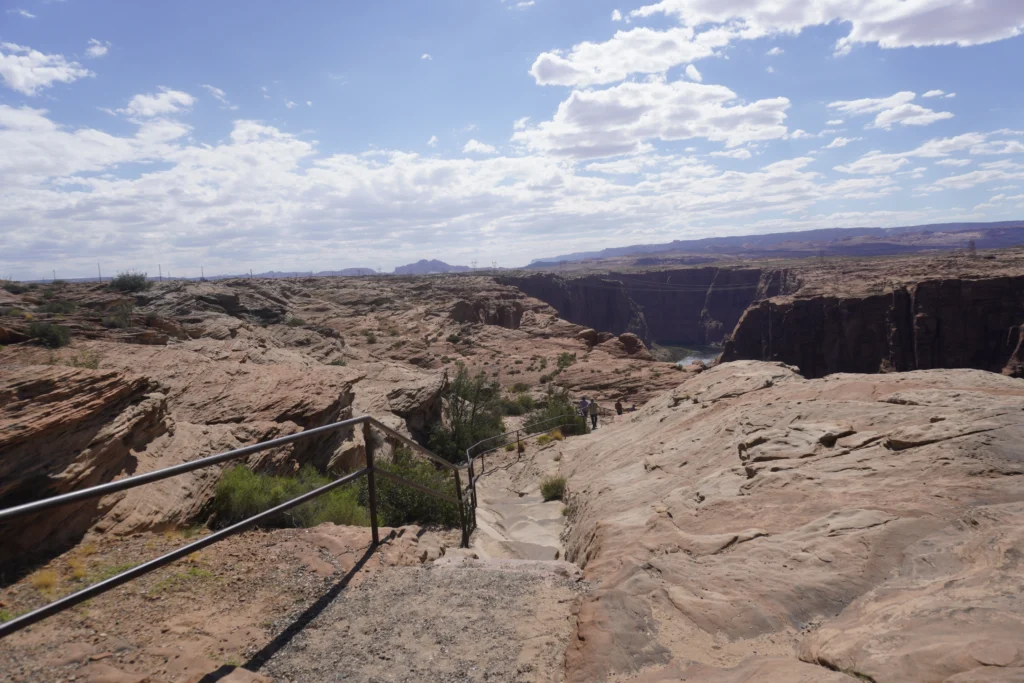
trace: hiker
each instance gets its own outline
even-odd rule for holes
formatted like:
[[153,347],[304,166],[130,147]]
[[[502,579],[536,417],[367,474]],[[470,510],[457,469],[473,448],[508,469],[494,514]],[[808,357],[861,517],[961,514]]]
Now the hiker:
[[599,408],[597,401],[594,400],[589,403],[589,414],[591,419],[592,425],[592,429],[596,429],[597,427]]
[[636,412],[636,405],[637,404],[633,403],[630,409],[630,412]]
[[623,415],[624,409],[621,399],[617,399],[615,405],[615,410],[619,416]]
[[588,413],[588,406],[589,406],[587,398],[583,397],[580,401],[578,405],[579,412],[581,417],[585,419]]

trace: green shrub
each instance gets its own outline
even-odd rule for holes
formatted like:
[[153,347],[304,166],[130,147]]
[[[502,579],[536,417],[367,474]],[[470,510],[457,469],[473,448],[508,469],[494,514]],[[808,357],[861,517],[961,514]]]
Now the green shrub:
[[132,322],[132,313],[135,305],[129,301],[122,301],[113,308],[111,315],[105,316],[101,319],[101,323],[108,328],[115,328],[122,329],[130,327]]
[[451,334],[447,337],[447,341],[452,344],[456,344],[460,342],[460,337],[456,334]]
[[481,440],[493,437],[503,433],[501,390],[499,383],[481,372],[472,376],[464,364],[458,362],[456,376],[449,381],[444,397],[442,421],[433,425],[430,437],[430,447],[433,452],[450,462],[464,462],[466,449]]
[[373,344],[377,343],[377,338],[374,332],[370,330],[364,330],[363,333],[368,344]]
[[[378,475],[375,480],[377,497],[377,510],[380,524],[395,527],[409,524],[457,526],[461,523],[456,505]],[[440,469],[431,461],[416,457],[407,448],[399,448],[395,452],[393,461],[382,457],[374,462],[376,467],[453,498],[457,495],[452,471]],[[365,478],[361,481],[360,502],[368,506],[368,488]]]
[[147,278],[147,274],[133,271],[127,271],[119,273],[112,279],[109,286],[116,291],[129,293],[134,292],[144,291],[150,288],[151,284]]
[[545,501],[558,500],[562,500],[565,492],[566,480],[564,476],[552,476],[544,479],[541,483],[541,493]]
[[329,365],[334,366],[347,366],[347,361],[343,358],[339,358],[330,362]]
[[504,447],[505,452],[510,452],[516,449],[516,444],[514,443],[507,443]]
[[68,345],[71,339],[71,333],[69,329],[59,325],[38,322],[34,322],[29,325],[28,333],[29,337],[40,341],[46,346],[52,348],[56,348]]
[[520,382],[513,385],[510,389],[513,393],[523,393],[529,391],[531,387],[529,384]]
[[577,357],[575,353],[564,352],[559,355],[557,362],[557,366],[559,371],[565,370],[576,362]]
[[[257,514],[330,482],[329,478],[320,474],[311,465],[304,466],[296,477],[276,476],[254,473],[243,465],[238,465],[224,473],[217,485],[212,505],[217,525],[226,526]],[[265,526],[298,527],[311,527],[329,521],[334,523],[365,526],[369,524],[367,511],[358,503],[359,493],[358,488],[351,486],[342,486],[288,511],[271,521]]]
[[517,416],[525,414],[527,411],[522,404],[517,398],[509,398],[505,397],[501,399],[502,414],[509,416]]
[[12,294],[22,294],[28,292],[30,288],[26,285],[13,281],[6,281],[2,286],[3,289]]
[[551,380],[552,379],[551,375],[546,374],[540,376],[539,380],[541,384],[548,384]]
[[541,431],[546,431],[560,424],[562,433],[567,436],[586,433],[586,421],[580,417],[567,389],[549,386],[543,405],[530,413],[524,423],[524,429],[529,433],[535,433]]
[[546,445],[552,442],[553,440],[551,436],[547,434],[544,434],[537,438],[537,445]]
[[525,394],[521,394],[516,399],[521,406],[525,412],[531,411],[535,409],[535,402],[532,396]]
[[288,319],[285,324],[291,327],[297,327],[305,325],[306,321],[300,318],[296,317],[292,317]]
[[546,369],[548,363],[546,358],[541,358],[539,361],[539,365],[537,369],[542,370]]
[[23,311],[16,307],[0,307],[0,317],[6,316],[17,317],[22,317]]
[[67,314],[72,313],[75,309],[77,305],[72,302],[60,300],[56,300],[52,301],[48,301],[38,309],[42,312],[54,314]]

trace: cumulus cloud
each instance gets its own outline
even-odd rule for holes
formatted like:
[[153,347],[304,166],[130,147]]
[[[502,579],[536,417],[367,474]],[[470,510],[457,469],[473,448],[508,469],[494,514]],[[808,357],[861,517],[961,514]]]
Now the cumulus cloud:
[[225,92],[221,89],[208,84],[203,84],[201,87],[205,89],[220,103],[223,108],[231,110],[237,110],[238,106],[231,103],[228,99]]
[[935,162],[936,165],[954,167],[960,167],[970,165],[972,162],[968,159],[942,159]]
[[[857,160],[848,164],[834,167],[843,173],[869,174],[891,173],[910,163],[910,159],[925,158],[944,159],[935,163],[950,166],[968,165],[969,161],[945,159],[954,153],[968,151],[972,154],[1015,154],[1019,150],[1024,152],[1024,146],[1015,140],[990,140],[1016,131],[997,131],[992,133],[967,133],[953,137],[932,139],[907,152],[895,153],[884,153],[877,150],[869,152]],[[996,168],[994,164],[989,164],[988,168]],[[993,162],[999,164],[1012,162]]]
[[23,18],[30,19],[36,18],[36,15],[33,14],[26,10],[17,8],[9,9],[5,13],[19,16]]
[[525,130],[531,117],[526,116],[518,119],[513,123],[513,129],[518,131],[519,130]]
[[949,112],[937,112],[912,103],[916,96],[914,92],[902,91],[885,98],[865,98],[854,100],[832,102],[828,106],[839,113],[854,116],[876,114],[873,122],[867,127],[889,129],[895,124],[920,126],[928,125],[937,121],[952,118],[953,114]]
[[768,56],[777,56],[783,54],[784,50],[780,47],[776,46],[767,51],[766,54]]
[[470,139],[464,146],[462,152],[468,154],[473,154],[490,155],[497,154],[497,149],[491,145],[479,141],[475,139]]
[[144,118],[169,115],[181,113],[191,109],[195,102],[194,97],[187,93],[165,87],[161,87],[158,93],[135,95],[125,108],[118,109],[117,112],[128,116]]
[[924,98],[928,98],[939,97],[945,94],[943,90],[939,89],[934,89],[926,92],[921,96]]
[[428,53],[423,53],[420,58],[421,60],[425,61],[429,61],[433,59],[432,55]]
[[582,42],[567,50],[548,51],[538,56],[530,71],[538,83],[548,85],[587,86],[617,82],[635,73],[663,73],[673,67],[715,55],[731,42],[788,34],[797,35],[805,28],[835,24],[847,27],[848,33],[836,43],[835,52],[843,55],[859,44],[875,44],[888,49],[934,45],[973,45],[1011,38],[1024,32],[1024,3],[1008,0],[916,0],[912,2],[886,3],[882,0],[849,3],[839,0],[778,0],[770,3],[745,0],[664,0],[632,11],[629,18],[644,19],[660,13],[676,19],[680,25],[657,31],[643,26],[618,32],[606,42]]
[[427,145],[431,147],[436,147],[438,143],[438,139],[436,135],[434,135],[430,137],[431,138],[427,141]]
[[741,103],[734,92],[724,86],[678,81],[672,82],[652,81],[642,83],[628,82],[602,90],[575,90],[560,106],[552,119],[514,133],[512,140],[534,151],[575,158],[593,158],[637,153],[646,150],[650,140],[678,140],[698,138],[724,142],[730,148],[749,142],[784,138],[787,133],[785,121],[789,100],[783,97]]
[[110,41],[102,41],[95,39],[90,39],[87,44],[86,55],[91,58],[98,58],[106,55],[111,45]]
[[709,156],[716,157],[722,157],[743,160],[750,159],[752,155],[747,149],[741,148],[732,150],[711,152]]
[[702,75],[692,63],[686,67],[685,72],[687,76],[692,80],[698,82],[702,82]]
[[46,54],[31,48],[4,41],[0,46],[0,78],[7,87],[28,96],[34,96],[57,83],[69,83],[95,74],[76,62],[67,60],[62,54]]
[[296,102],[290,100],[286,100],[284,104],[287,109],[291,109],[297,106],[298,106]]
[[623,20],[623,16],[620,10],[616,9],[612,11],[611,20],[615,22],[620,22]]
[[831,120],[828,120],[826,124],[826,125],[831,126],[838,126],[843,125],[844,121],[845,120],[839,119],[835,119]]

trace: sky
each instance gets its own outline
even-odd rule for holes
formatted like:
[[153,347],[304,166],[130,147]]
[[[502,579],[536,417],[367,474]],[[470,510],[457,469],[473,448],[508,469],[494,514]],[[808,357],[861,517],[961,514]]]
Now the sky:
[[269,1],[132,3],[103,0],[0,0],[0,277],[82,277],[131,270],[178,275],[371,267],[385,269],[422,258],[513,268],[553,254],[670,240],[823,228],[1024,218],[1024,36],[1024,0],[664,0],[654,3],[595,0],[383,0],[367,3]]

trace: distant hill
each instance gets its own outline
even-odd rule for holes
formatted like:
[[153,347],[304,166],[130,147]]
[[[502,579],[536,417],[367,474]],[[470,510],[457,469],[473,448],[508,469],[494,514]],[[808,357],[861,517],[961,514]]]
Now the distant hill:
[[401,266],[395,268],[394,273],[401,275],[421,275],[441,273],[462,272],[466,272],[472,269],[467,266],[451,265],[439,260],[428,260],[422,259],[418,262]]
[[540,268],[567,262],[664,253],[697,254],[723,254],[756,256],[789,256],[812,255],[821,252],[832,255],[877,255],[954,248],[972,238],[979,249],[1003,247],[1024,244],[1024,220],[987,223],[950,223],[888,228],[829,228],[804,231],[672,241],[666,243],[633,245],[590,252],[580,252],[533,260],[529,267]]

